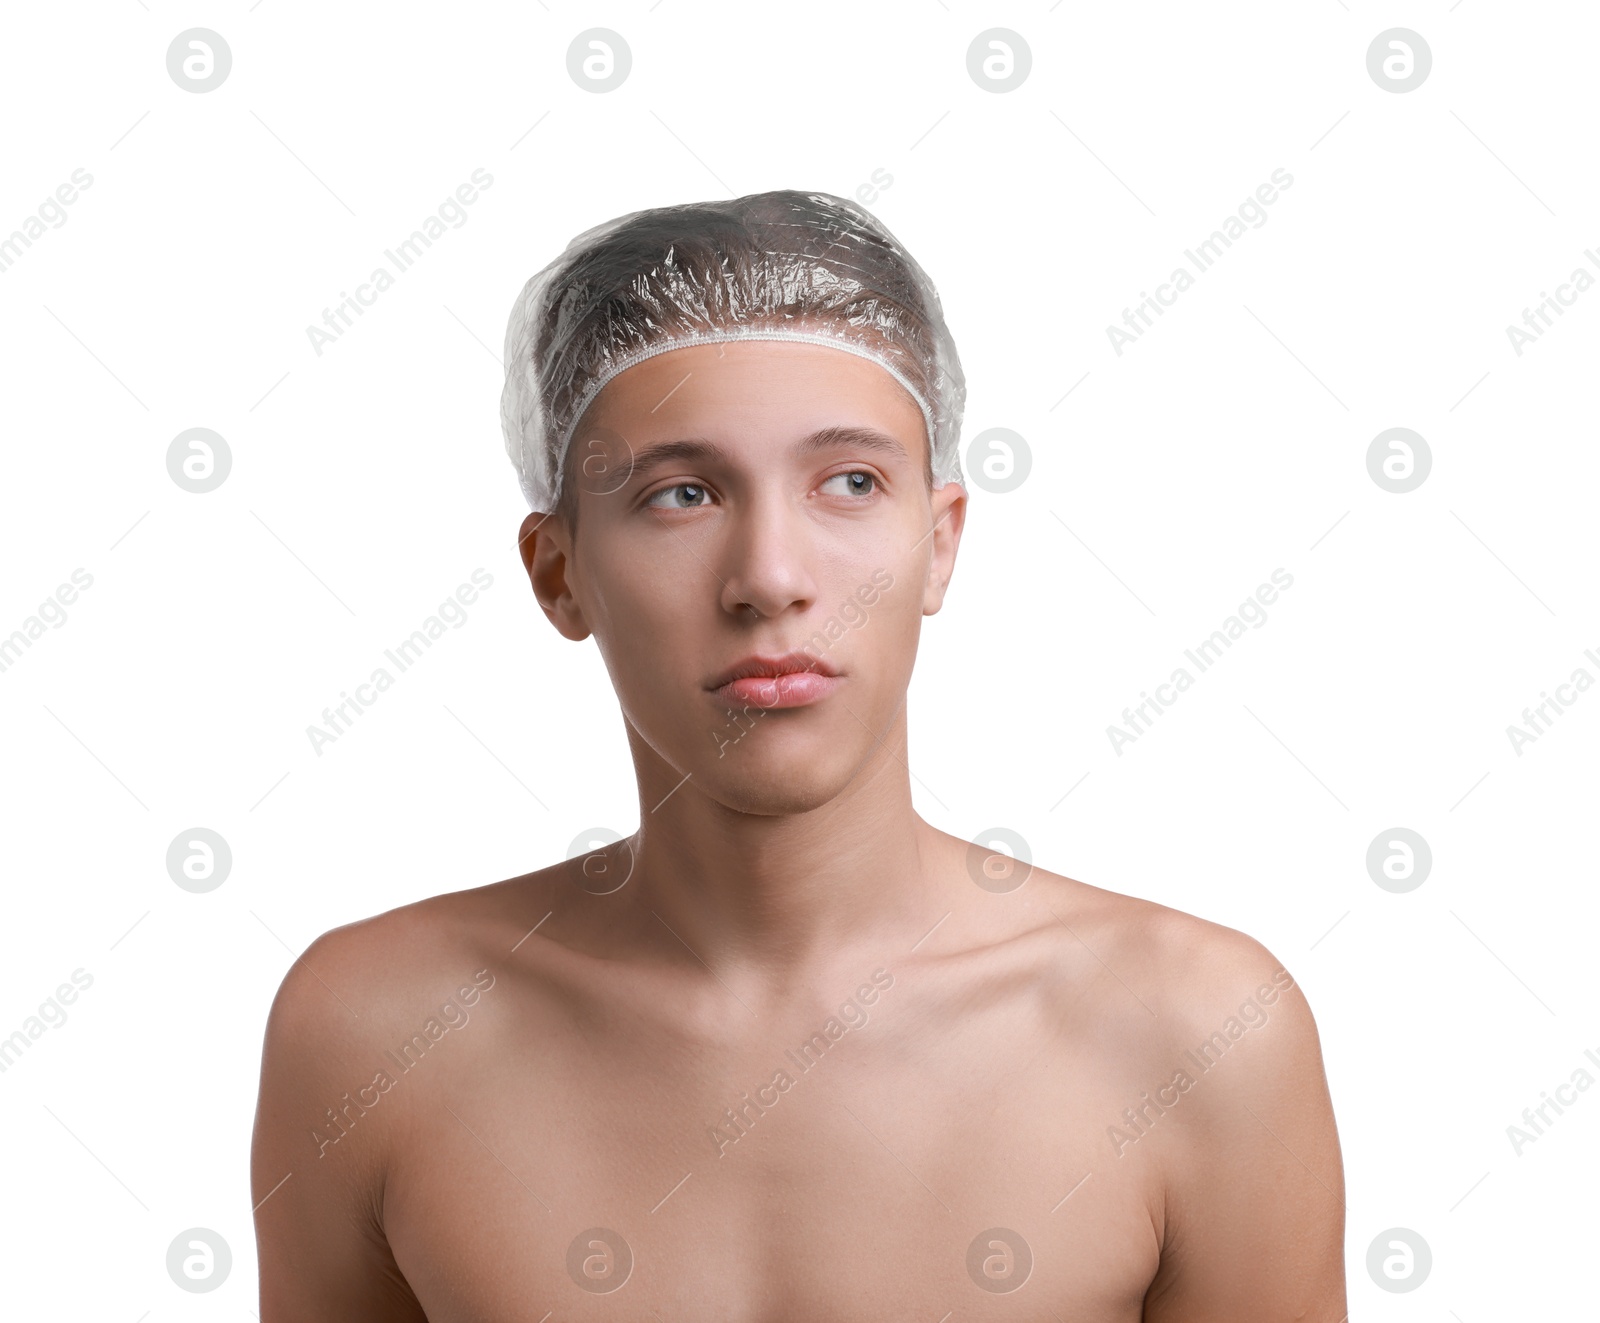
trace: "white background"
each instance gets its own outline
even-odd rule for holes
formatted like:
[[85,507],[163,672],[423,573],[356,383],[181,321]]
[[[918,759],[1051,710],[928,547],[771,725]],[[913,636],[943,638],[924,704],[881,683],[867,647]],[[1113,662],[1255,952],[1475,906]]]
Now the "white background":
[[[94,583],[0,678],[6,844],[0,1036],[12,1032],[79,967],[94,983],[0,1078],[8,1316],[248,1319],[256,1307],[248,1148],[265,1011],[292,958],[333,925],[550,864],[594,826],[629,834],[639,819],[620,716],[593,642],[573,647],[549,627],[522,578],[514,541],[524,507],[498,431],[502,334],[514,295],[576,232],[631,209],[790,187],[852,195],[879,170],[893,177],[868,203],[937,282],[970,384],[964,441],[1003,426],[1027,439],[1033,472],[1009,495],[977,489],[947,607],[927,622],[909,709],[916,807],[948,832],[1019,831],[1042,866],[1248,931],[1289,965],[1317,1015],[1346,1163],[1350,1303],[1356,1317],[1470,1322],[1589,1310],[1600,1089],[1588,1092],[1519,1156],[1505,1129],[1600,1049],[1594,970],[1597,685],[1518,755],[1505,728],[1600,649],[1596,595],[1594,374],[1600,293],[1586,292],[1520,356],[1505,331],[1600,248],[1594,136],[1600,19],[1582,4],[994,4],[315,5],[119,3],[9,7],[0,64],[6,142],[0,236],[17,228],[81,166],[94,182],[0,277],[4,429],[1,636],[82,567]],[[479,566],[495,579],[467,617],[320,757],[305,732]],[[1295,578],[1268,616],[1118,755],[1105,731],[1280,566]],[[1281,167],[1294,183],[1140,341],[1117,355],[1106,331]],[[494,184],[320,357],[305,332],[481,166]],[[212,1295],[182,1293],[164,1270],[168,1242],[193,1225],[216,1229],[233,1249],[233,1275]],[[1433,1274],[1411,1294],[1380,1291],[1364,1269],[1369,1242],[1395,1225],[1426,1237]],[[234,855],[224,886],[190,895],[167,876],[168,843],[196,825],[222,833]],[[196,496],[168,478],[167,446],[191,426],[220,432],[234,463],[223,486]],[[1407,895],[1379,889],[1364,863],[1370,842],[1399,825],[1430,842],[1433,872]],[[174,36],[199,25],[227,39],[234,67],[215,92],[182,91],[165,67]],[[1367,473],[1368,443],[1396,425],[1426,437],[1433,469],[1409,494],[1385,492]],[[634,68],[614,93],[585,92],[566,72],[569,43],[590,26],[622,35]],[[1374,36],[1401,25],[1427,39],[1434,67],[1414,92],[1383,91],[1365,66]],[[966,71],[969,44],[994,25],[1026,40],[1033,69],[1015,92],[987,92]]]

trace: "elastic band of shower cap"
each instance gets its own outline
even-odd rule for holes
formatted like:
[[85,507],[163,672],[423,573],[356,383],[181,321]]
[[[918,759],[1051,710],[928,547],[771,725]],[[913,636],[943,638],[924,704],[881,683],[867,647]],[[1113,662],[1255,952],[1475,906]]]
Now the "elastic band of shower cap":
[[932,409],[926,398],[888,358],[863,345],[818,332],[801,332],[755,326],[747,326],[718,331],[681,334],[633,352],[611,364],[587,386],[576,403],[571,421],[558,441],[553,458],[553,497],[559,501],[564,478],[565,457],[571,441],[589,406],[607,384],[626,369],[664,352],[697,345],[751,340],[811,343],[843,351],[881,366],[917,403],[923,415],[926,439],[936,486],[959,479],[959,472],[941,472],[948,467],[935,452],[936,426]]

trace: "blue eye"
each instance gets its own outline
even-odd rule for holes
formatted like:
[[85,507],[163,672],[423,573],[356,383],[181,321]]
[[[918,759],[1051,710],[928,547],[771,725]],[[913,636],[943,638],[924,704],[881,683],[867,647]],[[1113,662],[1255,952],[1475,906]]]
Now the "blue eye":
[[862,470],[831,475],[823,484],[824,489],[828,484],[843,480],[847,483],[844,494],[856,496],[870,495],[875,488],[876,482],[875,476]]
[[[645,503],[647,507],[684,509],[685,508],[697,508],[706,502],[706,489],[698,485],[685,483],[662,489],[651,496]],[[681,492],[690,494],[690,500],[682,505],[672,501],[662,506],[659,498]]]

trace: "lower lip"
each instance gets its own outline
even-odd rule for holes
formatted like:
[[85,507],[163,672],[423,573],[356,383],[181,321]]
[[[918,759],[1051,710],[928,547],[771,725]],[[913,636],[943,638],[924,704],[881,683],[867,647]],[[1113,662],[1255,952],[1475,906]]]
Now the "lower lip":
[[773,677],[748,677],[734,680],[713,691],[725,701],[769,710],[799,707],[818,702],[830,694],[841,683],[842,677],[830,676],[810,671],[801,671]]

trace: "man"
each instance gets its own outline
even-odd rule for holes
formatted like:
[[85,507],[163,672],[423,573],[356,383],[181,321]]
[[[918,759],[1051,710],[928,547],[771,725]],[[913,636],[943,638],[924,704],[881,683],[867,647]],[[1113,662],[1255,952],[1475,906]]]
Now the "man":
[[1264,946],[1237,931],[1047,872],[936,830],[911,807],[905,700],[923,618],[939,611],[953,573],[967,503],[954,451],[965,387],[931,284],[885,229],[858,207],[828,195],[784,192],[635,214],[583,234],[523,291],[508,334],[507,441],[532,506],[519,545],[538,605],[566,639],[594,638],[616,690],[637,773],[641,825],[631,838],[515,879],[438,896],[322,935],[286,975],[268,1021],[253,1157],[263,1323],[549,1320],[1100,1320],[1106,1323],[1342,1323],[1342,1165],[1314,1020],[1292,977]]

